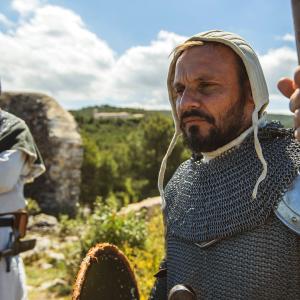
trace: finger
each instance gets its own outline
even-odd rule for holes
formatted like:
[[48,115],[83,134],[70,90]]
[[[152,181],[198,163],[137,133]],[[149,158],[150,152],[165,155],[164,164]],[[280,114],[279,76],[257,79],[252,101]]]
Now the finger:
[[295,90],[294,85],[292,80],[288,78],[284,78],[280,79],[277,85],[278,89],[280,90],[282,94],[288,98],[292,95]]
[[290,104],[290,109],[293,113],[294,112],[298,109],[300,109],[300,89],[296,89],[290,98],[290,101],[289,106]]
[[300,86],[300,66],[298,66],[295,71],[294,76],[295,88],[299,88]]
[[297,109],[295,112],[293,117],[294,121],[294,128],[300,128],[300,109]]

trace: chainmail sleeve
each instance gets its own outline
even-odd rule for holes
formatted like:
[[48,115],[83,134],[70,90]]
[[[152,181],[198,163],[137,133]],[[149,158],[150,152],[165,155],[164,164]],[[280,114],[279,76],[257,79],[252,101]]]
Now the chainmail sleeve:
[[149,300],[166,300],[167,298],[167,263],[166,259],[163,259],[160,265],[159,270],[154,276],[156,277],[156,279],[153,287],[150,294]]

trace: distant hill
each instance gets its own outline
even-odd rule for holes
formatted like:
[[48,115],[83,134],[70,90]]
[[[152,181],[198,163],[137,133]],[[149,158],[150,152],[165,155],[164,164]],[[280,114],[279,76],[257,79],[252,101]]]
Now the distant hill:
[[268,114],[267,116],[267,120],[278,120],[284,127],[288,128],[292,128],[293,126],[293,117],[290,115],[273,114]]
[[[81,134],[90,139],[97,145],[99,150],[109,150],[112,148],[117,147],[124,142],[129,135],[136,131],[138,126],[143,120],[153,116],[161,115],[169,117],[171,120],[171,111],[166,110],[162,111],[154,111],[132,108],[115,107],[107,105],[95,106],[70,111],[74,116],[79,126]],[[284,127],[289,128],[293,127],[293,116],[276,114],[267,114],[267,120],[278,120]],[[99,118],[103,114],[107,116],[111,115],[111,117]],[[132,116],[124,118],[124,115]],[[133,116],[140,116],[139,119]]]
[[121,113],[138,114],[149,115],[159,113],[169,115],[171,115],[171,112],[167,110],[160,111],[154,110],[146,110],[139,108],[114,107],[109,105],[103,105],[101,106],[91,106],[76,110],[70,110],[70,111],[75,117],[84,118],[89,118],[93,116],[95,112],[100,113]]
[[[72,110],[70,111],[77,121],[81,134],[93,140],[93,142],[97,144],[98,148],[102,150],[108,150],[114,147],[118,147],[119,144],[123,144],[129,134],[135,131],[137,127],[143,119],[152,115],[156,115],[161,112],[145,110],[142,109],[114,107],[107,105],[97,106],[88,107],[77,110]],[[111,115],[111,117],[99,118],[102,114]],[[124,114],[132,115],[132,118],[123,118]],[[137,115],[144,116],[139,118],[133,117]],[[166,111],[162,114],[169,114],[171,113]]]
[[[84,159],[82,167],[81,201],[92,205],[97,195],[103,199],[116,202],[119,206],[157,195],[157,176],[162,159],[166,152],[174,131],[174,127],[170,111],[151,111],[140,109],[111,107],[107,106],[91,107],[71,111],[77,122],[83,140],[84,152]],[[181,143],[178,143],[169,159],[167,172],[165,177],[167,181],[175,171],[178,165],[189,156]]]
[[[145,116],[149,115],[158,114],[157,113],[171,116],[171,111],[165,110],[160,111],[152,110],[148,110],[133,108],[129,108],[115,107],[108,105],[101,106],[94,106],[83,108],[78,110],[74,110],[70,111],[75,117],[77,120],[85,121],[90,121],[96,111],[99,113],[126,113],[134,115],[137,114],[142,114]],[[276,114],[267,114],[267,120],[278,120],[283,126],[287,128],[289,127],[293,127],[293,120],[292,116],[288,115]]]

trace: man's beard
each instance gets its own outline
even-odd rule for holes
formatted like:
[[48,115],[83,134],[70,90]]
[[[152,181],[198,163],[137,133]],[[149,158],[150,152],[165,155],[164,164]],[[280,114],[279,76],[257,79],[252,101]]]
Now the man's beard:
[[[240,97],[239,101],[228,110],[222,117],[220,121],[222,128],[217,127],[216,122],[214,117],[202,111],[193,109],[189,111],[184,112],[181,117],[180,124],[181,129],[183,133],[184,141],[193,153],[210,152],[215,150],[225,145],[234,139],[238,136],[245,130],[244,111],[244,107],[245,103],[244,99]],[[206,136],[201,134],[198,125],[194,125],[188,128],[188,133],[184,130],[183,121],[184,117],[191,117],[193,116],[197,116],[211,125],[210,129]]]

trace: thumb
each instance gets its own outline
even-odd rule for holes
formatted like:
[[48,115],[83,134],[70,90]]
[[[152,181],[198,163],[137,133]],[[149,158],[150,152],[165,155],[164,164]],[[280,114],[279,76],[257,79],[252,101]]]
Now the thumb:
[[290,78],[288,78],[284,77],[286,78],[281,78],[278,83],[277,86],[281,93],[289,99],[295,90],[294,83]]

